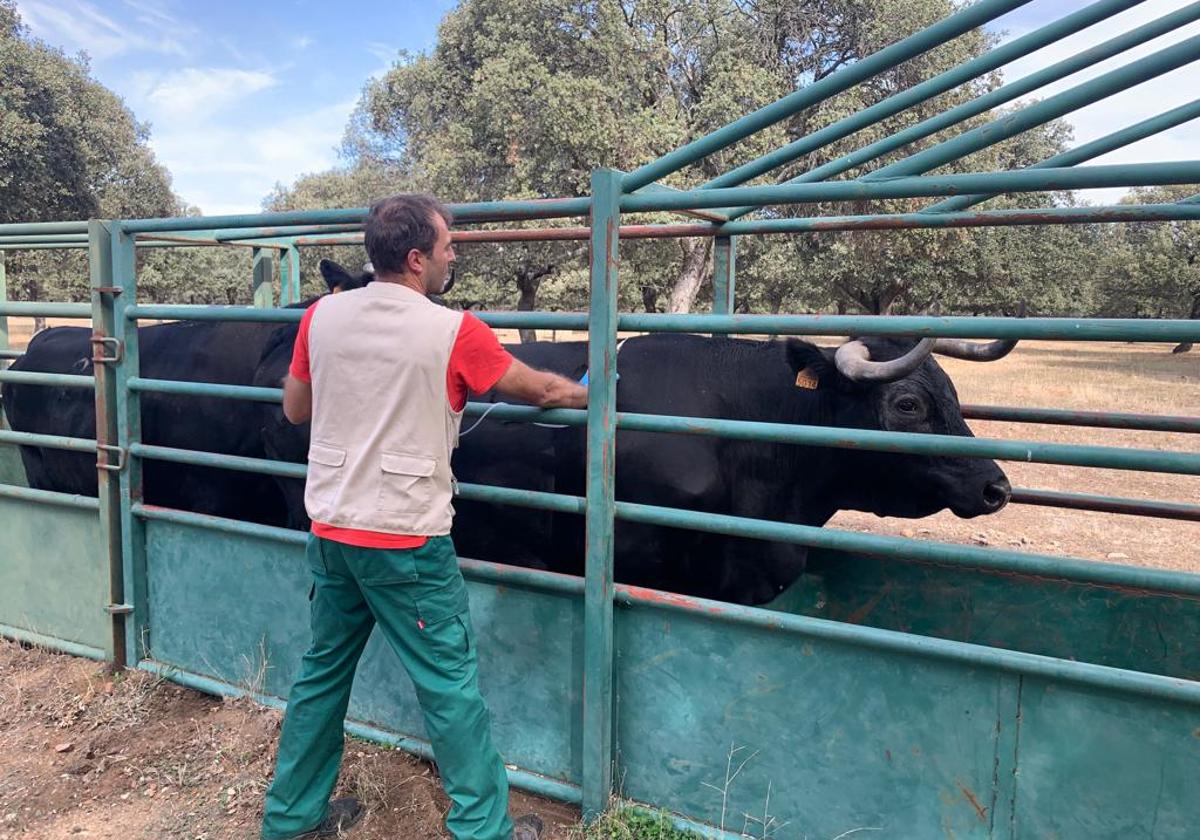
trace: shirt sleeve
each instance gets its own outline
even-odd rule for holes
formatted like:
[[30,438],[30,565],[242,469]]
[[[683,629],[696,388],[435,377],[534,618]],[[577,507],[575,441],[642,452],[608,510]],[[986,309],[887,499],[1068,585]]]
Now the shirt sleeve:
[[491,329],[473,314],[468,312],[463,314],[463,320],[452,350],[447,370],[447,393],[453,410],[458,411],[465,406],[470,392],[478,394],[488,391],[507,372],[513,361],[512,355],[504,349]]
[[312,318],[319,300],[307,309],[300,322],[299,329],[294,346],[292,358],[289,368],[289,375],[295,379],[311,384],[311,375],[309,349],[309,334]]

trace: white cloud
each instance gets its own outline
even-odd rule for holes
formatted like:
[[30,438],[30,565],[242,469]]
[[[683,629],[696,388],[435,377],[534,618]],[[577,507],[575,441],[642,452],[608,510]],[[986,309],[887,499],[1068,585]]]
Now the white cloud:
[[278,81],[271,73],[230,68],[204,68],[188,67],[158,78],[144,95],[150,109],[150,118],[157,124],[160,120],[198,122],[258,92],[277,85]]
[[316,43],[313,37],[306,35],[302,35],[293,39],[292,44],[295,49],[304,50]]
[[258,212],[263,199],[278,182],[289,184],[302,174],[326,170],[337,163],[337,147],[355,100],[348,100],[304,114],[292,116],[258,129],[247,129],[209,125],[202,126],[177,124],[156,126],[151,144],[156,154],[171,170],[176,191],[190,203],[200,207],[205,214]]
[[35,35],[55,44],[60,43],[86,52],[94,58],[102,60],[131,52],[149,52],[180,56],[188,55],[185,44],[193,31],[191,27],[158,8],[136,0],[125,0],[133,11],[136,25],[123,24],[86,0],[18,0],[18,11]]
[[[1071,113],[1063,118],[1075,128],[1075,145],[1080,145],[1194,100],[1200,90],[1196,83],[1198,70],[1195,64],[1180,68]],[[1006,80],[1020,78],[1186,6],[1185,0],[1148,0],[1138,6],[1037,52],[1006,67]],[[1089,161],[1087,165],[1138,163],[1195,159],[1195,148],[1200,147],[1200,121],[1192,121]],[[1044,99],[1200,33],[1200,23],[1193,23],[1035,92],[1037,98]],[[1081,195],[1094,203],[1116,203],[1126,189],[1085,190]]]

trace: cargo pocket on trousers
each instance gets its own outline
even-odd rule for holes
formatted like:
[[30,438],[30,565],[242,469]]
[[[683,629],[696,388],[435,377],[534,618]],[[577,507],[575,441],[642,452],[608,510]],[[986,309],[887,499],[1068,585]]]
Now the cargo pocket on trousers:
[[460,667],[472,652],[472,635],[469,617],[469,601],[466,587],[461,578],[448,585],[416,598],[419,626],[436,660],[444,667]]
[[306,493],[315,500],[330,501],[335,498],[343,480],[346,455],[345,450],[312,442],[309,451],[306,484]]
[[435,487],[433,476],[436,466],[436,459],[419,455],[384,452],[380,458],[381,479],[377,505],[380,510],[396,513],[407,513],[424,512],[430,507]]

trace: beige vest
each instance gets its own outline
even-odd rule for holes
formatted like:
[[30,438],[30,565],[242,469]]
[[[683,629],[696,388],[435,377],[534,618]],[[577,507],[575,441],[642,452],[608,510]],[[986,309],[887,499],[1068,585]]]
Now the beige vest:
[[443,535],[451,532],[453,483],[450,463],[462,416],[450,408],[446,386],[447,368],[463,315],[432,303],[414,290],[396,284],[376,282],[365,287],[325,297],[318,305],[310,324],[309,343],[313,393],[312,430],[305,495],[306,510],[313,520],[332,526],[408,535]]

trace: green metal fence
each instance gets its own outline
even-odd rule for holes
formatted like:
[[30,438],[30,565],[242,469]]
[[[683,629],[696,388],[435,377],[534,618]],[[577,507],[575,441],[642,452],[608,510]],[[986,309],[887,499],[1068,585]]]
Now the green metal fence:
[[[632,173],[596,170],[587,197],[452,206],[459,224],[587,216],[580,228],[462,231],[473,242],[587,237],[592,255],[589,313],[486,313],[491,325],[588,330],[588,411],[491,408],[493,419],[587,426],[586,497],[463,484],[461,498],[584,515],[588,535],[585,579],[464,560],[480,636],[484,685],[516,784],[600,811],[613,791],[669,808],[706,837],[732,836],[725,812],[758,813],[767,792],[773,817],[800,836],[830,836],[870,827],[898,836],[1026,837],[1188,836],[1200,817],[1200,803],[1189,791],[1200,768],[1200,666],[1193,641],[1200,628],[1200,576],[1026,553],[880,536],[617,501],[613,489],[617,429],[1200,475],[1200,456],[1188,453],[618,413],[615,395],[617,330],[722,334],[879,335],[1115,341],[1200,341],[1200,321],[732,315],[738,236],[802,231],[1200,219],[1194,203],[971,211],[965,208],[995,193],[1200,182],[1200,161],[1091,167],[1079,163],[1197,116],[1195,102],[1019,172],[925,175],[978,149],[1196,59],[1200,40],[1189,39],[851,181],[824,180],[1200,18],[1199,2],[779,186],[737,185],[1136,4],[1101,1],[691,191],[658,188],[656,180],[1016,7],[1022,2],[985,0]],[[4,563],[0,633],[155,671],[204,690],[285,699],[306,637],[302,533],[156,507],[142,500],[142,464],[157,460],[300,478],[304,466],[149,445],[142,440],[140,394],[151,392],[275,402],[278,390],[155,380],[140,376],[137,323],[144,318],[297,322],[301,311],[269,308],[276,275],[284,303],[299,298],[299,246],[358,242],[364,209],[216,217],[0,225],[0,249],[88,247],[92,304],[0,303],[0,314],[91,318],[98,337],[95,378],[0,370],[0,381],[95,389],[96,441],[0,430],[0,441],[97,453],[100,497],[92,500],[14,486],[0,487]],[[770,609],[740,607],[615,584],[612,539],[617,519],[809,546],[813,571]],[[616,310],[621,238],[716,236],[712,315],[621,314]],[[202,245],[252,246],[256,308],[138,305],[135,248]],[[375,640],[364,659],[349,728],[426,755],[416,704],[387,648]],[[1196,433],[1199,419],[974,405],[968,417]],[[892,197],[945,197],[917,213],[736,221],[758,206]],[[1197,507],[1016,488],[1017,502],[1195,520]],[[700,220],[681,224],[621,224],[628,213],[685,210]],[[749,756],[742,776],[715,798],[724,767]]]

